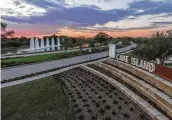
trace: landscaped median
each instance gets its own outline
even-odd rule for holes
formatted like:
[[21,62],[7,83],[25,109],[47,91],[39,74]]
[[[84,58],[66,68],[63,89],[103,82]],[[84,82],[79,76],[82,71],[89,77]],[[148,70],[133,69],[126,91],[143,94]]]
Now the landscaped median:
[[94,49],[94,51],[90,52],[87,50],[83,50],[82,52],[78,51],[65,52],[55,53],[49,54],[39,55],[33,56],[29,56],[14,58],[1,59],[1,66],[2,68],[14,66],[20,65],[29,64],[37,63],[46,61],[57,60],[65,58],[68,58],[78,56],[94,53],[105,51],[108,50],[103,48],[101,49]]
[[82,55],[89,54],[89,52],[87,51],[83,51],[82,53],[78,51],[73,51],[75,52],[69,52],[65,53],[65,52],[60,53],[56,53],[43,55],[29,56],[17,58],[12,58],[1,60],[1,64],[2,68],[7,67],[21,65],[28,64],[37,63],[45,61],[56,60],[66,58],[77,56]]
[[119,81],[118,83],[119,79],[119,78],[114,79],[112,74],[111,74],[105,70],[99,67],[98,69],[95,65],[95,68],[94,65],[91,64],[87,66],[82,66],[83,69],[88,71],[102,78],[116,87],[120,90],[125,94],[139,106],[148,114],[153,118],[151,119],[158,120],[167,120],[169,119],[165,116],[155,108],[153,108],[157,106],[152,106],[152,104],[149,104],[145,99],[140,97],[140,95],[135,94],[138,92],[133,92],[133,90],[130,90],[130,88],[122,83],[122,85]]
[[147,114],[136,104],[118,89],[101,78],[93,74],[89,71],[84,70],[79,67],[74,68],[47,78],[10,87],[2,88],[2,119],[9,120],[13,119],[16,120],[68,120],[114,120],[112,119],[119,120],[152,120],[150,116]]

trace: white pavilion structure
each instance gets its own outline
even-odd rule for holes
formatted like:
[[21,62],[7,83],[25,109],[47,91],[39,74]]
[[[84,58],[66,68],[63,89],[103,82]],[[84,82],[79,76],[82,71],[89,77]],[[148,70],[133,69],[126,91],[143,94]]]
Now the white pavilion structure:
[[53,51],[57,49],[57,50],[61,50],[61,44],[60,43],[61,39],[59,37],[56,39],[53,37],[51,40],[51,41],[47,38],[45,41],[42,37],[40,41],[38,38],[33,38],[35,37],[31,38],[30,43],[30,51],[33,52],[38,52],[49,51]]

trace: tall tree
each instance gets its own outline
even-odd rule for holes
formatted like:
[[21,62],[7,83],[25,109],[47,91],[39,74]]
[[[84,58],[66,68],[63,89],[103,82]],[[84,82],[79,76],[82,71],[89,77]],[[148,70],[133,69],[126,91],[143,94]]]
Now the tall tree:
[[65,51],[65,55],[67,51],[69,46],[69,37],[65,36],[62,37],[64,38],[62,42],[63,43],[61,43]]
[[94,39],[90,39],[89,43],[89,47],[91,47],[91,48],[95,47],[95,40]]
[[8,37],[11,37],[14,33],[14,31],[13,30],[9,31],[5,30],[7,29],[7,24],[2,22],[1,23],[1,38],[2,40]]
[[144,44],[141,44],[134,52],[134,54],[141,58],[146,59],[151,61],[151,60],[155,61],[155,62],[160,64],[163,65],[166,59],[167,60],[171,55],[172,57],[172,31],[167,31],[166,34],[163,32],[157,32],[157,33],[153,35],[153,37]]
[[80,36],[77,41],[77,45],[79,46],[80,50],[81,53],[82,51],[84,42],[85,38],[86,37]]
[[101,32],[99,32],[94,38],[96,42],[97,42],[101,45],[104,45],[102,44],[107,45],[109,40],[111,39],[109,35],[105,33]]

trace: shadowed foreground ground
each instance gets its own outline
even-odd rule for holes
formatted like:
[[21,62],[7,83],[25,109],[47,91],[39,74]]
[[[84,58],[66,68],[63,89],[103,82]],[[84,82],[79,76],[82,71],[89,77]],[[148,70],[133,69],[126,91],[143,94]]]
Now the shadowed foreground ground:
[[59,74],[55,77],[61,79],[62,85],[65,92],[68,97],[72,107],[75,113],[75,119],[78,120],[151,120],[150,116],[149,116],[136,104],[132,101],[123,93],[115,87],[110,84],[104,80],[97,76],[80,68],[76,68],[69,70]]
[[2,112],[1,116],[2,120],[70,120],[74,117],[70,116],[73,114],[69,112],[70,108],[67,101],[67,100],[60,86],[60,84],[58,80],[52,79],[55,77],[50,77],[39,80],[10,87],[4,88],[2,90]]
[[49,77],[41,80],[39,80],[2,89],[2,120],[73,120],[75,117],[75,120],[151,120],[151,118],[137,105],[132,101],[124,94],[115,87],[99,77],[78,67],[58,74],[53,77]]

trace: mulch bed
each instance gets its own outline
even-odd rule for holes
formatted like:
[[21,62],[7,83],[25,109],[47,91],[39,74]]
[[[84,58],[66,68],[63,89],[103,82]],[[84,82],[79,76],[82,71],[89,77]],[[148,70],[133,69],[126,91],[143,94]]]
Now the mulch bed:
[[74,110],[76,120],[151,120],[150,116],[149,116],[136,104],[128,98],[128,97],[115,87],[99,77],[93,74],[78,67],[61,73],[55,76],[56,77],[61,80],[61,84],[64,91],[69,100],[70,104],[72,106],[73,112]]

